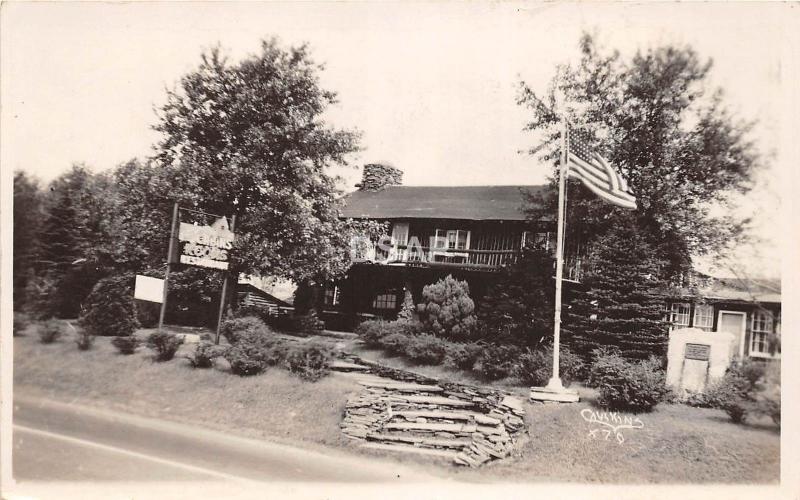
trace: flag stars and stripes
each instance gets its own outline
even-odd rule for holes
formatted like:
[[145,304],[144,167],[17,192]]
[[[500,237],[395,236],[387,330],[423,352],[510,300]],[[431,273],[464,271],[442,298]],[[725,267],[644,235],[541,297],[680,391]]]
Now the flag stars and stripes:
[[609,162],[594,150],[590,145],[587,136],[581,132],[568,130],[568,176],[580,180],[589,189],[597,195],[609,202],[620,207],[631,209],[636,209],[636,201],[625,180],[617,170],[611,166]]

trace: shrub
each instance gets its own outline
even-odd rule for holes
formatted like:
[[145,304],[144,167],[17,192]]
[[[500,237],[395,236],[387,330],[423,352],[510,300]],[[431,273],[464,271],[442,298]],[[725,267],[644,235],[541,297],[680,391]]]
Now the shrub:
[[307,381],[314,382],[328,375],[330,371],[331,352],[328,348],[321,344],[313,343],[307,343],[296,346],[290,349],[286,357],[286,365],[290,372],[295,374]]
[[82,329],[76,333],[76,342],[78,349],[84,351],[89,350],[92,346],[96,337],[84,329]]
[[188,359],[192,367],[197,368],[209,368],[213,366],[213,362],[215,358],[224,356],[227,349],[223,346],[216,345],[210,342],[201,342],[197,344],[193,353]]
[[250,336],[254,334],[262,334],[269,330],[265,323],[259,318],[252,316],[236,317],[226,319],[222,324],[220,329],[221,335],[225,337],[230,344],[236,344],[242,336]]
[[411,335],[419,331],[420,325],[418,322],[411,320],[398,320],[394,321],[374,320],[369,320],[363,322],[356,327],[355,331],[365,343],[368,347],[383,347],[381,340],[384,337],[396,333]]
[[770,415],[776,423],[780,423],[780,392],[779,379],[776,384],[774,380],[761,382],[765,375],[765,364],[748,359],[743,361],[733,360],[722,379],[712,384],[707,393],[706,398],[711,406],[725,411],[734,423],[744,423],[750,413]]
[[163,332],[155,332],[148,337],[147,345],[156,352],[155,359],[157,361],[162,362],[171,360],[183,342],[183,338]]
[[111,342],[113,346],[117,348],[120,354],[129,355],[134,353],[136,348],[139,344],[139,340],[135,337],[131,335],[132,336],[127,336],[115,337]]
[[482,345],[475,343],[451,343],[447,345],[447,353],[446,360],[447,364],[453,367],[464,370],[472,370],[483,349]]
[[638,411],[650,411],[670,394],[665,384],[665,374],[661,367],[661,360],[655,357],[642,361],[631,362],[627,361],[617,354],[608,354],[597,358],[590,369],[590,378],[599,389],[600,395],[598,402],[601,406],[614,410]]
[[293,317],[293,329],[295,332],[307,335],[314,335],[320,333],[325,327],[325,323],[319,319],[316,310],[312,309],[308,313],[301,315],[297,315]]
[[408,337],[408,341],[405,347],[405,355],[413,362],[424,365],[438,365],[443,362],[447,353],[448,343],[445,341],[433,335],[425,333]]
[[[540,386],[545,386],[552,376],[553,345],[547,345],[534,351],[528,350],[520,355],[519,359],[512,373],[525,385]],[[565,386],[569,386],[572,381],[577,380],[584,367],[582,359],[562,345],[559,350],[559,376]]]
[[469,295],[469,288],[466,281],[459,281],[449,275],[434,284],[425,286],[422,293],[424,302],[416,307],[424,330],[446,338],[461,340],[470,338],[475,328],[477,320],[474,314],[475,306]]
[[38,334],[41,343],[46,344],[52,343],[62,336],[63,332],[62,324],[60,320],[53,319],[49,319],[40,324],[38,328]]
[[522,352],[519,347],[512,345],[504,345],[490,344],[483,349],[478,359],[481,373],[490,380],[496,380],[508,377],[512,373],[517,362]]
[[135,302],[134,302],[130,276],[124,275],[102,279],[98,282],[84,301],[79,319],[80,326],[90,335],[127,336],[132,334],[139,326]]
[[380,339],[381,346],[385,349],[388,355],[393,356],[405,355],[407,347],[411,339],[411,336],[404,333],[396,332],[395,333],[391,333],[385,336]]
[[136,310],[136,318],[142,328],[155,328],[158,324],[160,312],[160,304],[158,303],[140,300],[135,300]]
[[236,342],[224,352],[223,357],[230,363],[232,373],[241,376],[255,375],[263,372],[270,366],[278,364],[285,359],[287,347],[266,327],[261,328],[248,328],[237,333]]

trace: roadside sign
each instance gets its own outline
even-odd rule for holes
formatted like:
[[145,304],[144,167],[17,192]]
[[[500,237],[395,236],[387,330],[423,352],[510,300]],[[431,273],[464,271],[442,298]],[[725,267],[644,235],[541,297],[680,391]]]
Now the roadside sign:
[[136,275],[134,297],[136,299],[153,302],[160,303],[163,301],[164,286],[164,280],[140,275]]

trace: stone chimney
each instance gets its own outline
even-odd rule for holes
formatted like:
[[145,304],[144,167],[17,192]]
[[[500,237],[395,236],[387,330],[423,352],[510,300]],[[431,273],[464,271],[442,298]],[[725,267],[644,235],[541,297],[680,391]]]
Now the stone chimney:
[[364,165],[361,183],[355,185],[360,191],[379,191],[390,185],[401,185],[403,173],[402,171],[387,163],[374,163]]

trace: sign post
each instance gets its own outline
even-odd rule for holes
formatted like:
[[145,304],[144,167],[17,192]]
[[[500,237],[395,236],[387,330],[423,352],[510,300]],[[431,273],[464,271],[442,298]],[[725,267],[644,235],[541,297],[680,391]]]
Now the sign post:
[[175,236],[177,224],[179,207],[178,203],[176,202],[173,207],[173,212],[168,249],[167,264],[163,288],[163,295],[162,299],[158,325],[158,332],[162,331],[166,308],[168,291],[168,284],[171,265],[175,242]]
[[[220,216],[186,208],[182,209],[175,203],[173,209],[173,213],[170,236],[167,263],[159,318],[158,331],[162,331],[166,308],[168,289],[168,281],[173,263],[222,270],[224,273],[216,335],[216,343],[219,343],[220,328],[226,300],[229,276],[229,251],[233,248],[234,237],[233,228],[236,216],[232,216],[230,228],[226,216]],[[183,222],[179,220],[180,210],[197,214],[207,221],[209,216],[216,219],[212,224]]]
[[[221,324],[222,323],[226,300],[227,294],[228,283],[230,279],[230,272],[226,269],[223,276],[223,282],[221,294],[215,340],[215,344],[219,345]],[[230,230],[232,232],[234,231],[236,220],[236,215],[234,214],[231,219]]]

